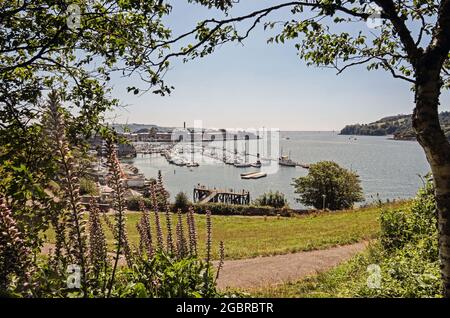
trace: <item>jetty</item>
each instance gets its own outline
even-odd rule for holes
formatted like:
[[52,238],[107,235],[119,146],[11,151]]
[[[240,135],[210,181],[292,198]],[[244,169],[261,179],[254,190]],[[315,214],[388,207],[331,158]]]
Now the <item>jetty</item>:
[[249,191],[243,190],[238,192],[231,189],[230,190],[218,189],[215,188],[211,189],[201,185],[197,185],[193,191],[193,197],[194,203],[204,204],[207,203],[222,203],[242,205],[246,205],[250,204],[250,195]]

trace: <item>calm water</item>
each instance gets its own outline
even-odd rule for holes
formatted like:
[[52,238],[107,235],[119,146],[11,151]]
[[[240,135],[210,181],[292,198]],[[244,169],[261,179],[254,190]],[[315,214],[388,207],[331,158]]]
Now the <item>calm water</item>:
[[[414,141],[396,141],[383,137],[361,136],[353,137],[337,135],[333,132],[282,132],[280,145],[286,155],[289,151],[293,160],[304,163],[312,163],[322,160],[332,160],[347,168],[355,171],[359,174],[366,199],[370,203],[377,195],[384,200],[388,199],[407,198],[413,196],[422,183],[418,175],[423,175],[430,170],[424,154],[418,143]],[[240,180],[240,174],[246,171],[254,171],[256,168],[236,168],[208,158],[196,159],[200,163],[200,167],[194,168],[180,167],[168,164],[166,160],[160,155],[140,155],[131,161],[146,177],[156,177],[158,169],[162,171],[166,187],[173,198],[179,191],[183,191],[192,198],[193,187],[198,183],[211,187],[224,188],[232,188],[237,190],[246,189],[250,191],[252,199],[269,190],[279,190],[287,196],[291,207],[298,208],[302,206],[295,202],[294,190],[291,184],[293,178],[306,175],[308,170],[298,167],[280,167],[276,174],[270,174],[265,178],[254,180]],[[244,147],[244,141],[239,141],[238,148],[243,151]],[[216,142],[217,147],[221,147],[222,142]],[[250,151],[255,148],[251,146]]]

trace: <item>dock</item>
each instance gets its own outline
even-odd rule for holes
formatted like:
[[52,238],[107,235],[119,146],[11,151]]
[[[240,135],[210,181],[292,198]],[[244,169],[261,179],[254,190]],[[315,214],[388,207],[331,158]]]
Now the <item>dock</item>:
[[199,185],[193,189],[193,195],[194,203],[204,204],[207,203],[221,203],[242,205],[246,205],[250,204],[250,193],[245,190],[238,192],[231,189],[230,190],[216,189],[217,188],[210,189],[204,186]]
[[241,176],[241,179],[257,179],[262,178],[267,176],[267,173],[261,172],[250,172],[246,173],[242,173],[240,176]]

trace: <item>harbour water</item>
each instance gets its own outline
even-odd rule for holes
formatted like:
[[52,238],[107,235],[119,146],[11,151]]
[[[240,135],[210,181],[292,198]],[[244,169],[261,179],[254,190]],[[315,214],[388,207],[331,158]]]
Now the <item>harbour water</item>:
[[[290,157],[295,161],[303,163],[312,163],[323,160],[332,160],[345,167],[357,172],[361,180],[366,202],[370,202],[378,198],[383,200],[390,199],[408,198],[414,196],[422,181],[419,176],[425,174],[430,170],[422,149],[416,141],[398,141],[392,140],[385,136],[342,136],[334,132],[281,132],[280,147],[285,155],[290,153]],[[162,171],[165,184],[172,198],[180,191],[184,192],[192,199],[193,186],[199,184],[222,189],[249,190],[252,199],[269,190],[275,191],[279,190],[285,194],[292,208],[303,208],[295,199],[296,195],[291,184],[293,178],[306,175],[308,170],[298,167],[280,167],[276,173],[267,175],[267,177],[255,180],[244,180],[240,178],[240,174],[245,172],[254,171],[256,168],[239,168],[205,157],[197,160],[201,166],[191,168],[172,165],[162,156],[158,154],[146,155],[138,154],[136,158],[127,160],[141,171],[148,178],[157,176],[158,169]],[[238,147],[240,151],[245,149],[245,140],[238,140]],[[209,144],[221,149],[223,144],[220,140]],[[256,161],[252,157],[249,161]]]

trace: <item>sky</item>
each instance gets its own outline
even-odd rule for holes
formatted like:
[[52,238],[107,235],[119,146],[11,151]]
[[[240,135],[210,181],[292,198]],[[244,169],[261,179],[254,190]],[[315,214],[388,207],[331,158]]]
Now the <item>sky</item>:
[[[156,124],[162,126],[181,127],[185,121],[188,126],[193,126],[194,120],[201,120],[204,127],[227,128],[258,128],[263,127],[278,128],[282,130],[311,131],[340,130],[347,124],[372,122],[386,116],[411,113],[414,106],[410,83],[392,77],[387,71],[367,71],[364,66],[354,67],[337,76],[336,70],[306,66],[305,62],[299,58],[294,47],[295,42],[288,42],[284,44],[267,44],[266,40],[272,35],[264,30],[261,24],[243,44],[230,43],[222,46],[209,56],[186,63],[174,60],[170,70],[165,77],[166,82],[176,88],[171,95],[163,97],[150,93],[136,96],[126,92],[126,87],[138,84],[136,79],[113,78],[113,96],[118,98],[127,106],[108,114],[107,119],[116,123],[125,123]],[[200,19],[216,14],[215,12],[183,0],[174,1],[172,13],[167,19],[167,24],[178,34],[194,27]],[[281,1],[268,1],[242,0],[232,12],[234,16]],[[448,91],[441,96],[441,111],[450,109],[450,97]],[[289,17],[289,12],[285,10],[270,17],[272,21]],[[365,23],[352,26],[353,31],[370,31]]]

